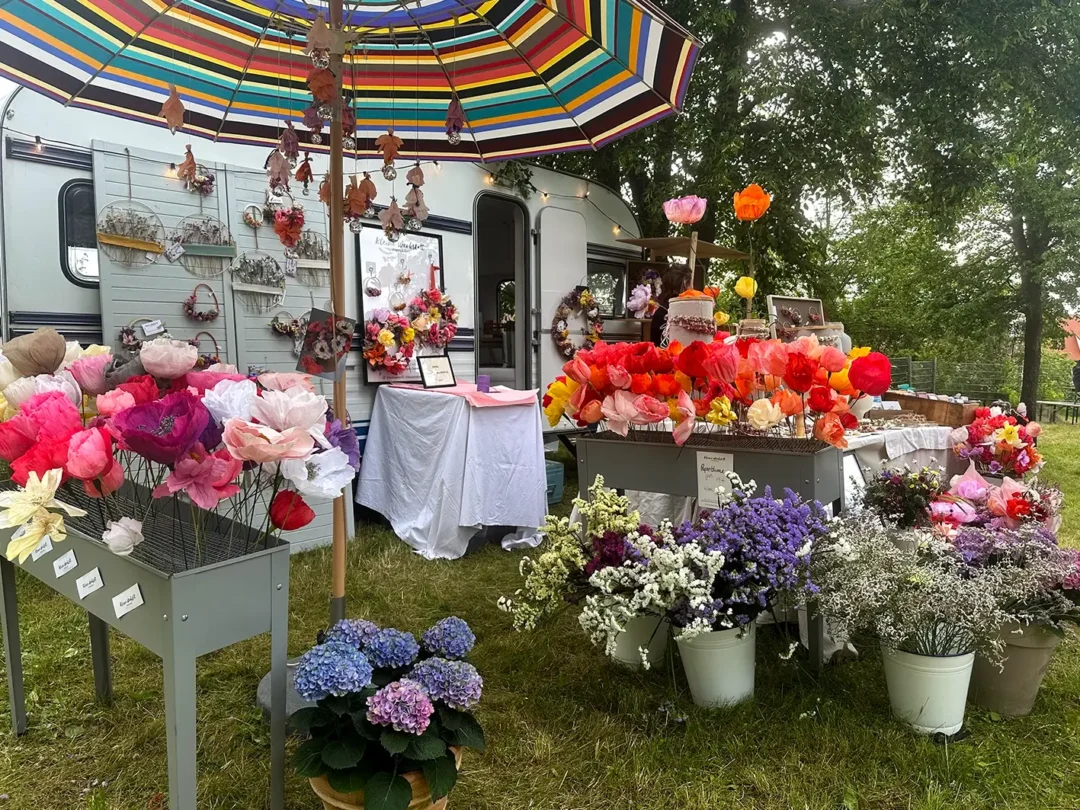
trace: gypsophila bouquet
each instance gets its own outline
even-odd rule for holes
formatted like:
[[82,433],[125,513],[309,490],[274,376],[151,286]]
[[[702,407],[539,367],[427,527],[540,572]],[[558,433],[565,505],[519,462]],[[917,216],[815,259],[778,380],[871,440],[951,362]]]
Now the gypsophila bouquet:
[[318,704],[298,711],[289,720],[295,729],[311,735],[295,752],[295,766],[299,775],[315,780],[324,779],[334,791],[347,794],[365,793],[364,806],[381,810],[405,810],[413,800],[414,788],[403,774],[422,771],[422,778],[412,780],[418,790],[430,789],[431,802],[438,803],[456,784],[461,748],[485,749],[484,733],[472,713],[481,700],[483,680],[473,665],[462,659],[472,648],[475,637],[465,621],[449,616],[424,632],[422,649],[412,634],[392,628],[380,628],[367,620],[342,620],[320,636],[320,643],[303,655],[297,666],[294,685],[301,696]]
[[902,470],[884,468],[867,481],[862,497],[862,505],[877,515],[883,522],[904,530],[930,526],[930,504],[946,491],[940,468],[924,467],[916,470],[906,467]]

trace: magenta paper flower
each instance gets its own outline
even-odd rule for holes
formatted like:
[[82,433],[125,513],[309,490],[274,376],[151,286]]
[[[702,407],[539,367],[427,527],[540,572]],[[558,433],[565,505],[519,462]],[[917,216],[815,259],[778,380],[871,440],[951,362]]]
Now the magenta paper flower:
[[192,449],[205,429],[210,419],[209,413],[199,399],[187,391],[177,391],[161,399],[129,408],[112,417],[109,426],[110,430],[120,441],[122,445],[149,460],[172,466]]
[[164,483],[156,487],[152,495],[156,498],[167,497],[181,491],[185,491],[195,505],[208,510],[215,508],[220,501],[231,497],[240,491],[240,487],[234,483],[242,471],[243,463],[224,450],[211,454],[206,451],[202,444],[197,442],[185,458],[180,459]]
[[663,209],[666,217],[672,224],[685,225],[694,224],[701,220],[705,213],[707,200],[693,195],[669,200],[663,203]]

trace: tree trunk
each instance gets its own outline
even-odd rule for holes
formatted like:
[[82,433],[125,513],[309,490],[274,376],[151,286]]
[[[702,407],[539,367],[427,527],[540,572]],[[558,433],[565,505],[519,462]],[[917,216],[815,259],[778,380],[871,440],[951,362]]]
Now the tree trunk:
[[1023,359],[1023,375],[1021,389],[1021,401],[1025,403],[1030,419],[1035,417],[1040,382],[1043,323],[1043,285],[1038,276],[1038,266],[1026,265],[1021,271],[1021,283],[1020,287],[1021,307],[1025,317]]

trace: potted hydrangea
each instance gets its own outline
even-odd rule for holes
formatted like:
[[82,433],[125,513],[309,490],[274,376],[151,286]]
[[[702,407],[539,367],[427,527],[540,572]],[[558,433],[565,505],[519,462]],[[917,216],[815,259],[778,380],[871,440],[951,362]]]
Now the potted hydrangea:
[[480,700],[483,682],[475,667],[465,660],[476,639],[464,620],[448,616],[426,631],[418,643],[412,634],[392,628],[381,628],[366,620],[344,620],[335,625],[298,662],[294,681],[299,695],[318,704],[293,714],[292,726],[311,735],[295,752],[295,770],[307,779],[327,810],[362,808],[366,810],[403,810],[423,807],[444,810],[449,792],[456,784],[463,748],[485,749],[484,733],[472,713]]

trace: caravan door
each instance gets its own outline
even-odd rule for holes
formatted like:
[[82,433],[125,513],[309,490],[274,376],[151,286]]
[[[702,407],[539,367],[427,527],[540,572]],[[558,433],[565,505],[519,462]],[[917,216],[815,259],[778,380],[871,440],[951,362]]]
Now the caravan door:
[[[557,350],[552,338],[552,319],[562,299],[577,286],[587,284],[587,235],[585,218],[580,212],[550,206],[542,209],[537,218],[539,254],[534,336],[538,339],[538,373],[534,381],[542,391],[560,374],[562,367],[568,359]],[[586,323],[579,313],[569,321],[570,337],[576,346],[583,343]]]

